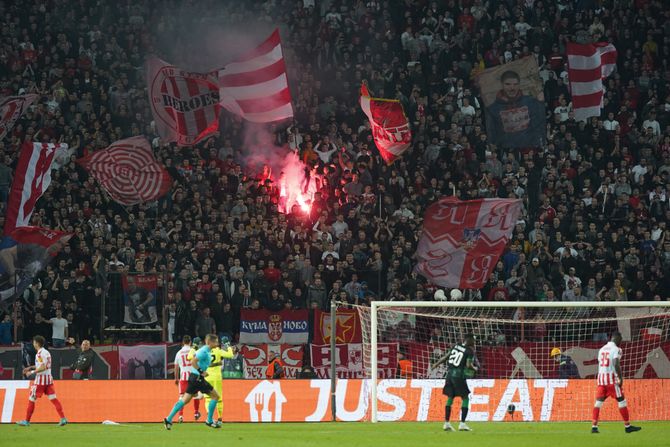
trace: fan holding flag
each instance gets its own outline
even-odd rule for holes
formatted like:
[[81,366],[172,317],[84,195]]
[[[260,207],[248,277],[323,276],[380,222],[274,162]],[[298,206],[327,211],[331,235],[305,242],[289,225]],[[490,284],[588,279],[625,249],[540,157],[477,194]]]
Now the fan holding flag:
[[401,103],[397,100],[377,98],[372,98],[369,92],[366,81],[361,86],[360,105],[370,122],[375,144],[385,162],[390,165],[404,153],[409,147],[411,143],[411,131]]

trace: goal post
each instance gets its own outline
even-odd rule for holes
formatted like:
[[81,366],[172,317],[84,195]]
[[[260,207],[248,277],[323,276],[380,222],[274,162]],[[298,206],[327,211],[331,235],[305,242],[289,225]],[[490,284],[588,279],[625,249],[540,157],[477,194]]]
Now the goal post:
[[[369,419],[372,423],[382,420],[440,420],[444,402],[437,384],[444,376],[445,369],[432,369],[436,358],[444,354],[467,334],[475,335],[476,353],[481,366],[473,383],[494,387],[560,387],[543,396],[556,392],[556,401],[532,403],[534,389],[530,393],[530,401],[518,406],[521,420],[589,420],[594,397],[598,350],[615,330],[621,332],[624,339],[622,364],[624,379],[631,379],[629,403],[636,388],[644,389],[653,401],[648,405],[670,404],[658,399],[665,399],[670,388],[670,368],[670,302],[652,301],[630,302],[515,302],[411,301],[397,302],[373,301],[370,307],[356,306],[360,318],[363,338],[363,361],[370,387]],[[381,402],[386,406],[395,399],[387,391],[391,387],[406,412],[415,411],[419,416],[406,414],[400,419],[386,411],[379,418],[380,390],[383,394]],[[633,405],[633,417],[640,419],[670,419],[668,409],[656,408],[636,412],[641,403]],[[494,411],[488,411],[488,420],[507,420],[515,417],[514,409],[507,415],[499,407]],[[519,390],[498,390],[486,399],[493,400],[502,395],[512,403]],[[405,366],[388,365],[398,355],[407,360]],[[380,354],[388,351],[393,346],[396,356],[385,357],[380,368]],[[422,388],[420,400],[411,388]],[[654,386],[664,386],[664,393],[654,391]],[[483,408],[481,398],[470,402]],[[571,407],[565,404],[565,399],[580,405]],[[483,418],[484,411],[474,412],[475,417]],[[495,407],[496,402],[490,401],[490,407]]]

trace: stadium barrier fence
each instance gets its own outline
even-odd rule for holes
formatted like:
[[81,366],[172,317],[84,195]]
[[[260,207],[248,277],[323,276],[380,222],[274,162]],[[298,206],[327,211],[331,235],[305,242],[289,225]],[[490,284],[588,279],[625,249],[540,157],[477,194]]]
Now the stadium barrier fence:
[[[474,379],[468,382],[472,391],[469,421],[590,421],[596,383],[591,379]],[[130,423],[160,422],[177,399],[177,388],[173,381],[166,380],[56,381],[55,388],[69,421],[99,423],[105,420]],[[249,380],[223,380],[224,420],[228,422],[310,422],[331,421],[330,380],[315,379],[283,381]],[[445,401],[441,391],[444,381],[436,379],[392,379],[378,381],[378,418],[390,421],[439,421]],[[631,379],[626,381],[625,390],[633,420],[670,420],[670,379]],[[337,380],[336,402],[338,421],[362,421],[370,418],[369,381],[359,379]],[[27,405],[30,381],[0,381],[1,423],[9,423],[24,418]],[[44,398],[38,402],[33,422],[57,422],[57,416],[52,406]],[[601,414],[603,420],[620,421],[620,416],[615,402],[607,402]],[[186,421],[193,421],[193,411],[190,405],[185,408]],[[509,404],[515,405],[515,413],[508,413]]]

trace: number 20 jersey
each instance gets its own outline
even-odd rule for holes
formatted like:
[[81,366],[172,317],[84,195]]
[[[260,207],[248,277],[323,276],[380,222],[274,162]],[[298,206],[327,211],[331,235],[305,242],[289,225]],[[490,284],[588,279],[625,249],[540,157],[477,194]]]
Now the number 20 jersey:
[[448,369],[447,376],[454,378],[458,377],[461,378],[465,377],[464,373],[467,365],[467,360],[474,358],[474,351],[463,344],[456,344],[451,350],[447,361]]

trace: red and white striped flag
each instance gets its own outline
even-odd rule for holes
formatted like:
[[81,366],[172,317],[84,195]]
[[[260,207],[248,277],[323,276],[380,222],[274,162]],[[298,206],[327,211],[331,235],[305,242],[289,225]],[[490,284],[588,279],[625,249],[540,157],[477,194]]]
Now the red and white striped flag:
[[576,121],[583,121],[590,117],[599,116],[603,103],[604,89],[602,80],[609,76],[616,67],[617,53],[616,49],[612,44],[601,42],[593,44],[584,44],[568,43],[567,47],[568,65],[568,74],[574,112]]
[[36,94],[27,94],[29,95],[15,96],[11,96],[0,99],[0,141],[4,138],[7,132],[12,129],[15,123],[30,105],[40,97]]
[[156,161],[148,141],[142,135],[115,142],[110,146],[103,150],[95,152],[76,161],[94,177],[114,200],[123,205],[132,205],[158,199],[170,189],[172,180],[168,173],[161,164]]
[[158,58],[153,57],[147,60],[147,77],[151,108],[158,134],[165,142],[175,142],[181,146],[193,145],[208,135],[218,130],[219,122],[219,92],[216,72],[204,73],[188,72],[165,62]]
[[521,212],[521,199],[481,199],[466,201],[460,201],[451,196],[438,201],[428,207],[425,214],[422,237],[418,245],[416,255],[418,262],[415,270],[433,283],[443,287],[470,289],[483,287],[490,275],[511,236]]
[[272,122],[293,117],[293,110],[279,32],[275,30],[269,38],[253,50],[225,66],[219,73],[219,78],[221,105],[232,113],[236,114],[249,121],[260,123]]
[[374,141],[379,151],[381,156],[387,164],[391,164],[405,152],[410,147],[411,141],[411,133],[408,120],[404,113],[402,105],[398,100],[371,98],[367,87],[364,83],[361,87],[360,105],[370,122]]
[[54,167],[54,163],[62,154],[67,153],[68,148],[67,144],[39,143],[25,142],[22,147],[12,186],[8,203],[6,220],[4,230],[5,235],[11,234],[15,228],[28,225],[36,203],[50,185],[51,179],[51,171]]

